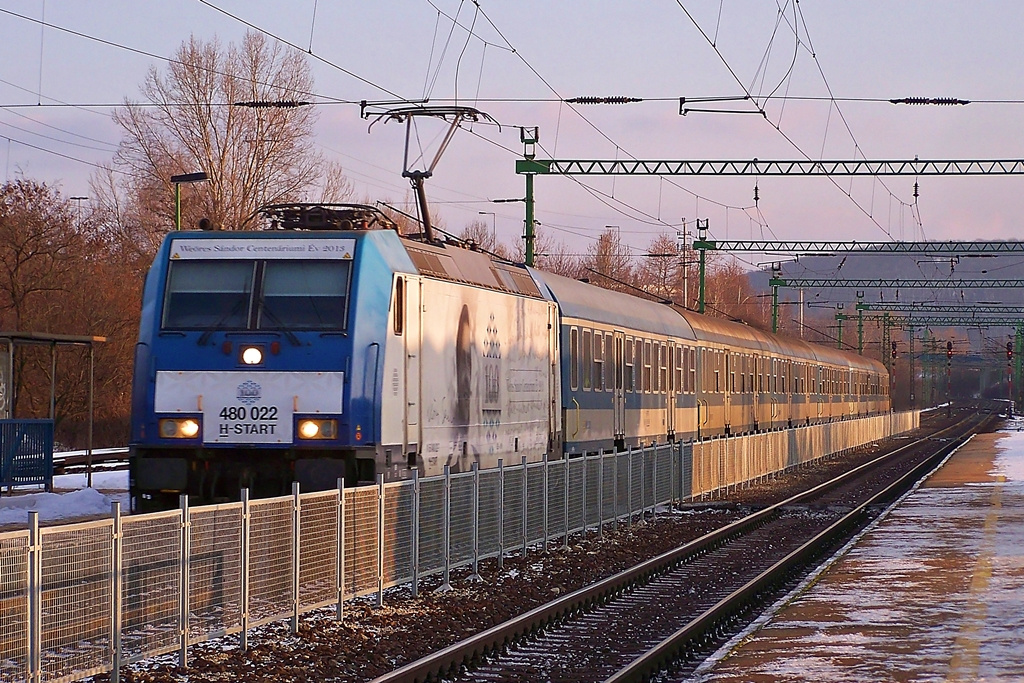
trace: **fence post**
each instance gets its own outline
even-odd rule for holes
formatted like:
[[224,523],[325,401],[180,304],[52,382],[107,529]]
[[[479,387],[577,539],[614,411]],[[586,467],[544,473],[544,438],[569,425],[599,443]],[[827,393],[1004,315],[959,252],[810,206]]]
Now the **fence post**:
[[241,526],[241,545],[240,590],[241,594],[240,598],[241,618],[240,648],[243,653],[247,651],[248,645],[247,633],[249,626],[249,622],[250,562],[250,524],[251,516],[249,488],[241,488],[241,503],[242,507]]
[[190,597],[190,558],[191,548],[190,529],[191,525],[189,504],[187,494],[181,494],[179,499],[181,512],[181,538],[180,542],[181,556],[179,602],[179,631],[180,641],[178,663],[179,668],[186,668],[188,664],[188,652]]
[[446,464],[443,471],[444,477],[443,502],[443,534],[444,554],[443,583],[441,587],[441,591],[446,591],[451,590],[450,579],[450,536],[451,514],[451,479],[450,466]]
[[292,614],[290,621],[290,630],[293,634],[298,632],[299,607],[300,559],[301,546],[300,542],[301,524],[301,508],[300,485],[297,481],[292,483],[292,552],[291,585]]
[[377,606],[382,608],[384,601],[383,591],[384,589],[384,549],[385,535],[384,531],[385,521],[385,498],[384,477],[384,473],[377,473],[377,480],[378,495],[377,508],[377,585],[378,589],[377,594]]
[[652,486],[652,519],[656,518],[656,513],[657,507],[660,502],[658,494],[658,466],[659,450],[657,446],[653,446],[653,451],[654,455],[653,457],[651,478]]
[[521,459],[522,473],[522,522],[521,526],[522,530],[522,555],[525,561],[528,548],[528,486],[527,457],[523,455]]
[[547,553],[548,549],[549,527],[548,523],[549,509],[549,461],[548,454],[545,453],[543,459],[543,491],[542,502],[543,522],[542,526],[543,546],[543,552]]
[[626,461],[626,527],[633,526],[633,447],[631,444]]
[[676,490],[676,483],[677,481],[675,476],[676,462],[675,452],[678,441],[669,445],[669,461],[670,469],[668,477],[669,477],[669,505],[670,509],[675,507],[677,499]]
[[472,567],[472,574],[468,578],[473,581],[480,580],[478,571],[479,559],[479,510],[480,488],[480,474],[479,463],[474,462],[470,465],[473,473],[472,523],[472,550],[473,554]]
[[119,683],[120,679],[119,673],[121,665],[122,645],[121,637],[122,617],[122,525],[120,503],[115,501],[111,503],[112,526],[111,585],[111,636],[112,666],[110,679],[112,683]]
[[619,524],[618,511],[618,495],[619,479],[618,474],[619,468],[618,464],[619,458],[619,452],[616,451],[612,456],[613,477],[612,506],[614,525],[614,529],[618,529]]
[[582,460],[582,534],[585,541],[588,526],[587,507],[587,484],[589,473],[589,469],[587,456],[585,453]]
[[412,469],[413,482],[412,525],[412,596],[417,598],[418,594],[419,567],[420,535],[420,480],[418,467]]
[[604,498],[603,500],[603,474],[605,455],[603,449],[600,449],[598,459],[598,483],[597,496],[598,518],[598,534],[599,538],[603,538]]
[[647,506],[647,495],[646,485],[648,480],[647,473],[647,450],[642,448],[640,451],[640,511],[639,520],[643,521]]
[[33,683],[38,682],[41,678],[41,641],[42,555],[41,539],[38,515],[38,511],[28,511],[28,530],[29,530],[27,567],[28,573],[28,616],[29,620],[27,638],[28,660],[27,664],[28,670],[27,680]]
[[505,488],[503,458],[498,458],[499,493],[498,528],[498,539],[499,553],[497,559],[497,565],[499,570],[503,569],[504,549],[504,528],[505,506]]
[[[567,455],[563,453],[564,468],[564,508],[563,512],[564,522],[564,542],[563,547],[567,548],[569,544],[569,490],[570,492],[569,482],[570,474],[569,459]],[[584,465],[585,463],[585,454],[584,456]]]
[[346,511],[345,502],[344,477],[338,477],[337,486],[339,495],[338,514],[338,534],[337,565],[336,569],[337,575],[338,599],[337,603],[336,618],[339,622],[343,620],[344,612],[345,555],[346,533],[345,515]]

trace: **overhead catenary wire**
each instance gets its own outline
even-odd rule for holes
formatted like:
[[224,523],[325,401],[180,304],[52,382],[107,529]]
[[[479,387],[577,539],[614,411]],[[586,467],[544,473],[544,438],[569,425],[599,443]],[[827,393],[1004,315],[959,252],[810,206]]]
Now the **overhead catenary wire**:
[[[732,77],[768,123],[780,134],[787,143],[808,160],[813,160],[779,125],[768,118],[763,103],[759,103],[742,81],[728,60],[695,18],[680,0],[675,0],[678,6],[713,50]],[[877,219],[854,198],[851,192],[842,188],[833,176],[826,176],[832,183],[852,201],[854,205],[880,229],[891,238],[893,237],[890,231],[879,223]]]

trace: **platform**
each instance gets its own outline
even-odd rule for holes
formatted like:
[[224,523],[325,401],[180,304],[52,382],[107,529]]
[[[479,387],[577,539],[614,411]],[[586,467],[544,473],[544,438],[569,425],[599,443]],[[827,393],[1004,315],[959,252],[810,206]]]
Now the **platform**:
[[1024,681],[1024,430],[1024,419],[1007,423],[1001,432],[979,435],[953,455],[945,465],[858,540],[856,544],[758,630],[740,640],[714,668],[698,677],[701,681]]

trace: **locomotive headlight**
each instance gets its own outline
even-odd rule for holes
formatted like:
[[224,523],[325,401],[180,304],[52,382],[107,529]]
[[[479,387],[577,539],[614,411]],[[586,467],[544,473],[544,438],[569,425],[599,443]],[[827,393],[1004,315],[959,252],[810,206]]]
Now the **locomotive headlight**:
[[298,424],[298,434],[300,439],[312,440],[321,439],[331,439],[335,438],[337,432],[336,425],[336,421],[332,419],[301,419]]
[[261,348],[256,346],[243,347],[241,354],[241,359],[244,364],[249,365],[260,365],[263,361],[263,352]]
[[159,420],[159,433],[162,438],[178,438],[191,439],[196,437],[199,433],[200,429],[200,425],[198,420],[194,418],[168,418]]

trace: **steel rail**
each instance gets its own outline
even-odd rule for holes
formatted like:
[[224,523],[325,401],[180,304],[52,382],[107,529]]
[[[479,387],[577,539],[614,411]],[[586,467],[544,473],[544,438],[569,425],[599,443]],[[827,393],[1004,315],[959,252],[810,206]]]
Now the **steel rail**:
[[944,444],[931,455],[881,491],[854,508],[847,514],[743,586],[724,598],[702,614],[604,681],[604,683],[629,683],[649,680],[653,674],[664,669],[692,643],[713,631],[729,619],[747,610],[759,595],[780,585],[795,571],[811,564],[839,539],[844,538],[850,529],[856,527],[871,508],[890,503],[932,471],[939,461],[968,440],[976,427],[993,418],[989,415],[970,425],[973,415],[947,429],[964,426],[964,431]]
[[[848,480],[916,445],[921,439],[911,442],[849,470],[835,478],[754,513],[674,549],[511,619],[374,679],[371,683],[416,683],[438,678],[456,672],[461,668],[557,621],[585,609],[591,605],[603,603],[638,584],[644,583],[694,557],[714,549],[782,514],[786,508],[840,486]],[[924,438],[934,438],[954,427],[947,427]]]
[[[53,461],[55,470],[59,470],[74,466],[83,466],[87,464],[89,459],[88,450],[74,451],[54,452]],[[127,461],[129,448],[125,447],[115,447],[117,448],[92,449],[92,465],[114,462]]]

